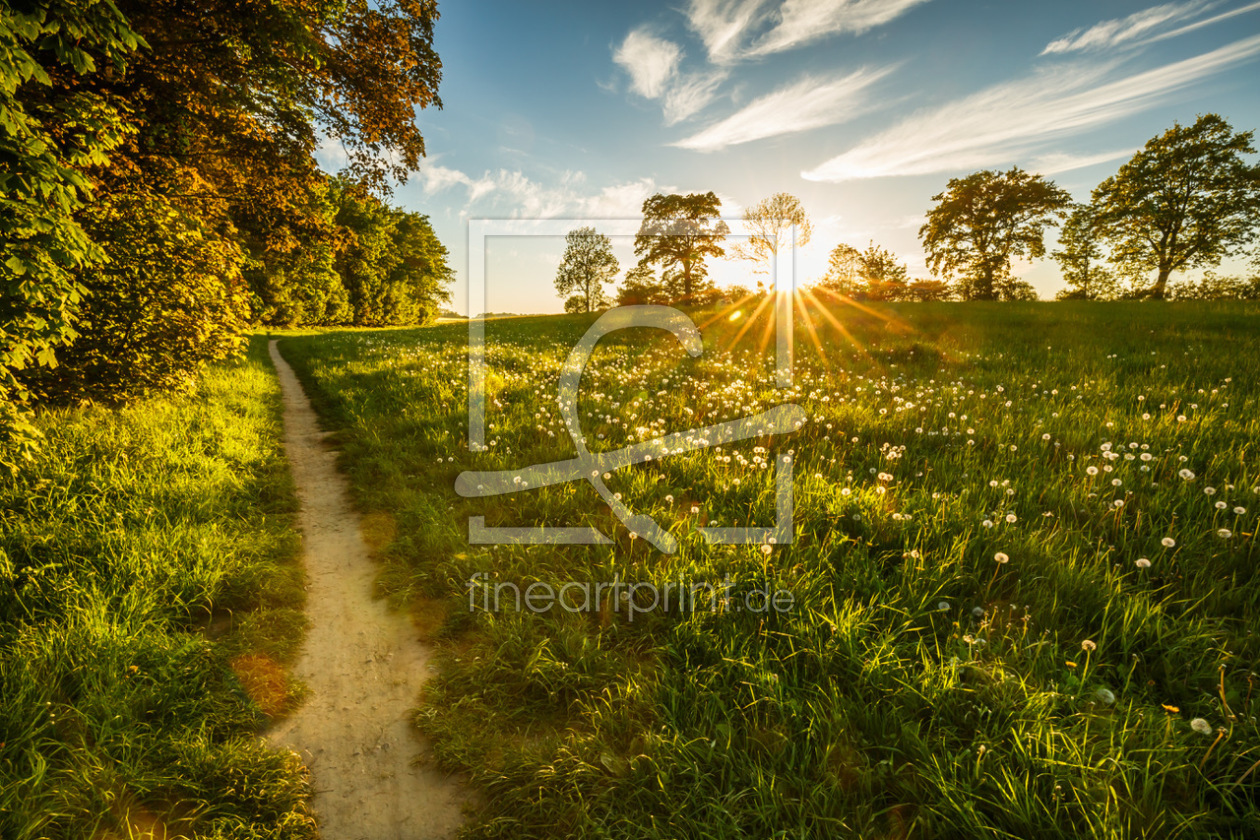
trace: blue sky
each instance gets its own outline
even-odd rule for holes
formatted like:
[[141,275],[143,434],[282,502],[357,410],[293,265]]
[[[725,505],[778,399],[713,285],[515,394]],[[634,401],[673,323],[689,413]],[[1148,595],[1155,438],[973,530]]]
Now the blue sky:
[[[443,2],[435,42],[443,63],[442,109],[418,113],[429,157],[394,197],[403,206],[429,214],[458,271],[454,308],[464,312],[468,218],[636,218],[643,199],[655,192],[716,191],[729,217],[776,191],[798,195],[816,225],[815,240],[801,251],[798,278],[806,282],[824,272],[827,253],[841,240],[862,248],[871,240],[898,253],[914,276],[927,276],[917,232],[930,201],[952,176],[1015,165],[1049,176],[1081,200],[1148,139],[1174,124],[1216,111],[1238,130],[1260,128],[1260,2],[965,2],[937,0],[682,0],[669,4],[565,2]],[[551,284],[564,242],[551,240],[493,240],[488,264],[489,306],[493,311],[554,312],[562,308]],[[1046,259],[1016,270],[1048,298],[1060,287],[1056,264]],[[745,264],[714,265],[718,282],[744,281]],[[632,264],[631,239],[614,242],[624,269]],[[330,142],[320,158],[335,169],[339,151]]]

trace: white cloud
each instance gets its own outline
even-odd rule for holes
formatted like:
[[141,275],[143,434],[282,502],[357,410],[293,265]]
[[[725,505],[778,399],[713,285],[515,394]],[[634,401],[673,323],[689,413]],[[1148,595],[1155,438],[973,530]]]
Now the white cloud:
[[513,218],[589,217],[594,218],[632,218],[639,215],[643,201],[655,192],[674,192],[675,187],[657,184],[651,177],[609,185],[593,191],[588,187],[586,176],[581,172],[567,172],[560,175],[554,184],[548,185],[533,179],[518,170],[488,170],[479,177],[473,177],[459,170],[425,162],[419,172],[421,187],[430,195],[456,187],[465,188],[468,208],[476,204],[483,212],[492,210],[505,213]]
[[1075,170],[1132,156],[1137,151],[1136,147],[1093,154],[1080,155],[1065,153],[1047,153],[1036,158],[1026,167],[1029,171],[1047,175],[1051,175]]
[[751,46],[750,55],[760,56],[789,50],[836,33],[859,34],[892,21],[911,8],[929,0],[788,0],[782,6],[777,24]]
[[679,74],[665,94],[663,106],[665,125],[673,125],[694,115],[702,110],[716,98],[718,88],[729,74],[723,70],[716,71]]
[[929,0],[789,0],[776,4],[775,0],[690,0],[685,11],[690,28],[701,38],[712,62],[725,63],[786,51],[838,33],[859,34],[889,22],[911,8]]
[[644,26],[630,32],[614,54],[614,61],[625,69],[631,78],[631,90],[646,98],[653,99],[663,95],[667,84],[674,75],[682,55],[682,50],[677,44],[655,36]]
[[788,86],[758,98],[734,114],[672,145],[707,152],[770,137],[794,133],[841,122],[870,107],[867,88],[893,70],[893,66],[873,70],[864,68],[839,78],[827,80],[812,76],[807,76]]
[[1253,3],[1180,27],[1176,29],[1155,35],[1143,42],[1144,45],[1179,36],[1239,15],[1260,9],[1260,2]]
[[1163,24],[1188,17],[1204,9],[1205,3],[1199,0],[1183,3],[1171,3],[1152,7],[1138,12],[1121,19],[1114,19],[1101,22],[1086,30],[1077,30],[1048,44],[1042,51],[1042,55],[1087,50],[1103,50],[1137,39]]
[[1260,52],[1260,36],[1252,36],[1199,56],[1112,81],[1106,79],[1113,65],[1070,65],[1047,69],[1029,78],[999,84],[962,99],[911,116],[844,153],[801,175],[808,180],[833,181],[900,175],[916,175],[983,167],[1011,162],[1053,138],[1075,134],[1140,111],[1207,76],[1255,58]]

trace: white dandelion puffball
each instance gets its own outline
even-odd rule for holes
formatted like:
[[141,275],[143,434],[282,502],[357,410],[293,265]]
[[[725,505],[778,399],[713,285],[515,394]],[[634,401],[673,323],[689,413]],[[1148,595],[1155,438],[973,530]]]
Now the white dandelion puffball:
[[1204,718],[1194,718],[1190,723],[1192,730],[1203,735],[1210,735],[1212,732],[1212,727]]
[[1166,537],[1161,540],[1162,545],[1167,548],[1171,548],[1176,546],[1176,540],[1170,537]]
[[943,612],[951,609],[951,605],[946,601],[940,601],[937,606],[938,610]]
[[1081,642],[1082,651],[1089,652],[1095,651],[1097,647],[1096,643],[1091,640],[1087,639]]
[[1006,553],[1002,552],[997,552],[994,556],[994,560],[999,564],[1005,564],[1009,562],[1010,558]]
[[1151,567],[1151,561],[1146,558],[1140,558],[1135,561],[1135,566],[1140,569],[1147,569]]

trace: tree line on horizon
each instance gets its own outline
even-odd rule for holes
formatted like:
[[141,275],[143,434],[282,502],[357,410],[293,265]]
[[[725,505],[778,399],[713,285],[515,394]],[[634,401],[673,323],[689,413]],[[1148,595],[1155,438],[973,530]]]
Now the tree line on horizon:
[[[816,286],[857,301],[1037,300],[1033,286],[1013,275],[1012,260],[1044,258],[1046,229],[1061,225],[1059,248],[1052,252],[1066,284],[1058,299],[1260,299],[1260,274],[1248,279],[1218,276],[1212,269],[1260,241],[1260,164],[1248,164],[1243,156],[1255,153],[1252,131],[1237,132],[1219,115],[1207,114],[1188,127],[1177,124],[1149,142],[1080,204],[1048,178],[1015,167],[1005,172],[984,170],[951,180],[935,197],[919,233],[933,278],[913,278],[893,253],[871,241],[865,251],[841,242],[830,251],[828,269]],[[720,218],[720,199],[710,192],[651,196],[642,204],[643,220],[633,246],[638,262],[626,272],[613,297],[606,290],[621,270],[608,237],[587,226],[571,232],[554,282],[568,312],[596,311],[614,304],[706,304],[722,299],[734,301],[754,294],[743,286],[719,291],[708,276],[707,259],[728,256],[722,244],[730,229]],[[797,245],[807,244],[814,231],[799,198],[780,192],[747,209],[742,217],[752,233],[729,254],[754,263],[753,273],[766,276],[793,228]],[[1172,283],[1174,273],[1207,268],[1201,281]],[[1260,249],[1251,263],[1260,271]]]
[[[425,146],[414,119],[416,108],[437,107],[441,65],[433,46],[434,0],[344,0],[334,3],[267,0],[43,0],[0,6],[0,266],[0,442],[33,434],[24,409],[34,402],[119,401],[157,390],[187,387],[204,364],[237,353],[248,326],[423,323],[436,315],[451,279],[447,255],[425,216],[389,204],[390,186],[416,168]],[[348,162],[338,177],[323,172],[315,159],[322,135],[340,140]]]

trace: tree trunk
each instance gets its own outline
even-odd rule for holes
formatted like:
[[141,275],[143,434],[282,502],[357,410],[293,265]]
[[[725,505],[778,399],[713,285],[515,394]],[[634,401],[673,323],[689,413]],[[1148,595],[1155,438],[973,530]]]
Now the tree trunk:
[[1168,281],[1171,273],[1171,268],[1161,267],[1154,285],[1149,288],[1147,292],[1148,297],[1155,300],[1165,300]]

